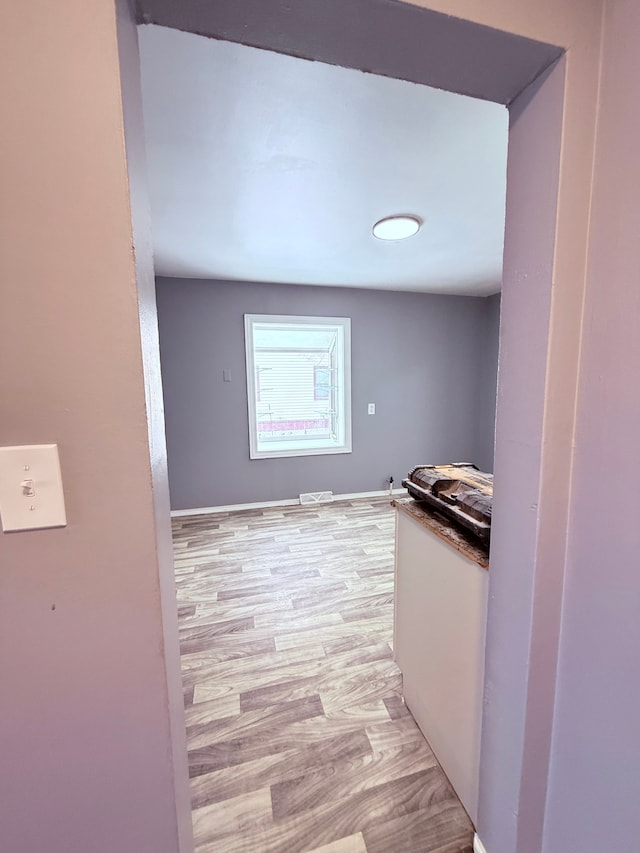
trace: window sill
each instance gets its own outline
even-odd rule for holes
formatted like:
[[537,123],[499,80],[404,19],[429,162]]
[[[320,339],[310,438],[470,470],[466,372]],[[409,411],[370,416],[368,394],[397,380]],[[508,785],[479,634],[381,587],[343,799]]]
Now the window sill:
[[322,455],[347,454],[352,452],[351,447],[343,446],[330,447],[324,446],[325,447],[294,448],[288,449],[280,447],[269,450],[250,450],[250,459],[280,458],[287,457],[296,457]]

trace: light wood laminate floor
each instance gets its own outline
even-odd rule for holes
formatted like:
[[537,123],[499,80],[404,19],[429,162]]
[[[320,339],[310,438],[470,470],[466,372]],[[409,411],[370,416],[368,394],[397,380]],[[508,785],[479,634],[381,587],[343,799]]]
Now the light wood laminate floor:
[[278,508],[176,518],[173,524],[194,831],[197,853],[415,853],[472,853],[472,825],[402,700],[400,673],[392,658],[394,512],[385,498],[305,507]]

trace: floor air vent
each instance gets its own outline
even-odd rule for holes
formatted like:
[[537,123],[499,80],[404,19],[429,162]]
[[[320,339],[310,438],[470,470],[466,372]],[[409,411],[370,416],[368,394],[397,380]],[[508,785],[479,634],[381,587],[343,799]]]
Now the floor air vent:
[[325,503],[333,501],[333,491],[320,491],[322,492],[304,493],[299,495],[300,505]]

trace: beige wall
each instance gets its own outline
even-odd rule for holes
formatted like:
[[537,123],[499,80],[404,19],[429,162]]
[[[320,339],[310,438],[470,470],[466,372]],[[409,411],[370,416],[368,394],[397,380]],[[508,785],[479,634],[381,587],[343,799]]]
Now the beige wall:
[[558,680],[544,849],[548,853],[588,849],[601,851],[634,850],[638,845],[638,809],[640,802],[640,684],[638,658],[640,644],[640,493],[637,484],[640,473],[640,245],[637,234],[640,221],[640,158],[637,150],[640,133],[640,55],[637,42],[640,31],[640,5],[634,0],[612,0],[606,10],[586,297],[583,329],[569,539],[563,601]]
[[[55,442],[59,445],[68,521],[66,529],[0,535],[0,703],[2,771],[0,847],[8,853],[115,853],[175,853],[179,846],[175,779],[186,792],[185,760],[175,768],[169,706],[179,707],[169,692],[165,655],[176,657],[177,632],[162,633],[160,567],[172,565],[159,554],[158,537],[167,548],[168,504],[163,497],[163,439],[161,422],[154,442],[154,466],[150,462],[141,341],[125,153],[114,4],[106,0],[37,1],[29,4],[11,4],[4,9],[0,69],[2,112],[0,256],[0,342],[1,386],[0,444]],[[163,512],[155,529],[154,486]],[[174,692],[180,678],[171,673]]]
[[[176,702],[166,676],[165,647],[161,611],[164,560],[158,553],[151,473],[162,476],[162,447],[155,443],[151,466],[123,133],[113,0],[66,0],[65,5],[36,0],[27,6],[14,4],[5,14],[2,52],[3,123],[14,132],[3,136],[0,163],[3,190],[0,229],[2,411],[0,437],[3,444],[54,441],[59,443],[69,522],[67,529],[3,536],[0,587],[0,667],[3,707],[3,780],[11,783],[3,797],[3,847],[12,851],[176,851],[178,844],[169,702]],[[548,747],[537,724],[548,719],[556,650],[545,643],[547,614],[556,633],[562,585],[590,201],[599,50],[600,2],[544,0],[426,0],[427,7],[567,48],[553,274],[547,281],[549,348],[533,353],[536,371],[543,364],[541,417],[536,435],[528,434],[523,453],[540,454],[541,472],[528,483],[537,492],[523,507],[514,502],[502,516],[503,530],[524,520],[534,533],[529,552],[518,551],[515,533],[494,556],[495,577],[518,572],[517,598],[509,602],[530,615],[524,625],[508,618],[506,600],[496,612],[496,624],[504,628],[505,650],[496,640],[489,650],[494,665],[509,667],[514,675],[496,695],[487,684],[491,735],[499,750],[484,756],[486,799],[481,792],[480,830],[490,853],[534,852],[540,825],[540,766],[529,772],[530,756]],[[514,320],[523,313],[530,270],[514,265],[512,311],[503,306],[503,329],[496,476],[518,438],[518,410],[511,389],[530,378],[507,367],[525,362],[522,332]],[[586,392],[592,380],[584,373],[582,421],[599,414]],[[499,733],[502,720],[510,752],[501,770]],[[543,681],[528,681],[530,661],[527,642]]]
[[592,41],[594,33],[599,30],[602,8],[601,0],[565,0],[561,2],[554,0],[539,0],[535,4],[522,0],[487,0],[480,4],[472,0],[408,0],[411,4],[528,38],[572,49],[580,49]]

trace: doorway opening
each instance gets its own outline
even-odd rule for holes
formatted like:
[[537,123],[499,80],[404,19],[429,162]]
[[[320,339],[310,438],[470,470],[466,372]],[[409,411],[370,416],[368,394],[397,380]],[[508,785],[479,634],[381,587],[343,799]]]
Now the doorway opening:
[[[386,722],[401,751],[418,733],[413,721],[392,719],[388,704],[403,706],[398,671],[391,662],[393,548],[378,542],[373,556],[348,537],[355,506],[268,513],[257,503],[290,501],[297,494],[363,493],[363,514],[374,492],[406,476],[419,460],[468,459],[492,471],[496,387],[499,298],[486,295],[500,288],[506,172],[507,110],[502,106],[401,81],[149,26],[140,33],[145,124],[158,279],[158,302],[171,485],[175,509],[181,632],[196,835],[198,843],[232,843],[220,815],[239,794],[226,777],[242,774],[245,796],[270,786],[272,793],[319,769],[316,754],[300,753],[294,738],[301,720],[288,724],[296,757],[284,767],[275,740],[266,756],[236,749],[239,731],[269,747],[260,727],[295,712],[300,698],[315,700],[316,751],[331,753],[330,738],[345,733],[347,711],[352,735],[370,737],[369,726]],[[341,810],[362,790],[393,782],[396,808],[412,773],[433,770],[428,764],[407,766],[372,749],[363,760],[358,786],[342,778]],[[333,799],[319,794],[294,844],[334,842]],[[417,213],[421,226],[411,240],[382,242],[376,230],[382,210],[395,207]],[[466,842],[458,805],[443,824],[438,843]],[[285,832],[283,810],[253,843],[257,850]],[[330,682],[339,661],[346,681],[360,683],[355,696]],[[258,757],[269,758],[271,770],[250,781],[246,767]],[[255,504],[258,520],[246,512],[237,518],[219,507]],[[266,696],[260,721],[248,712],[256,690]],[[433,813],[417,806],[414,817],[429,833]],[[374,844],[373,830],[349,823],[345,837],[364,830],[367,845]],[[374,518],[355,535],[380,534]],[[310,530],[289,546],[297,522]],[[249,526],[254,536],[247,542],[234,526]],[[476,793],[464,803],[475,820]],[[406,845],[423,844],[416,826]],[[355,648],[333,656],[338,640]],[[296,694],[300,678],[306,680],[304,695]],[[220,760],[221,751],[228,755],[233,771]],[[388,529],[393,517],[378,510]]]
[[[498,98],[493,90],[494,99],[511,105],[512,114],[509,195],[518,199],[507,222],[505,281],[503,304],[503,344],[509,344],[511,358],[501,362],[501,388],[505,391],[499,402],[496,474],[501,478],[496,500],[493,564],[496,592],[493,608],[493,621],[497,635],[505,625],[514,626],[514,614],[506,616],[510,583],[506,564],[514,557],[522,559],[523,549],[529,551],[532,573],[536,549],[536,519],[511,505],[507,497],[517,491],[524,505],[534,507],[539,490],[543,403],[547,363],[553,236],[558,176],[552,165],[558,162],[564,79],[562,64],[549,68],[561,52],[556,48],[515,39],[519,44],[514,66],[518,73],[503,72],[493,76],[504,86]],[[441,79],[446,79],[446,88],[479,94],[478,87],[493,87],[477,70],[484,65],[471,50],[460,65],[466,75],[464,83],[438,51],[433,54],[439,56]],[[485,771],[488,795],[485,806],[487,816],[495,806],[496,792],[504,782],[506,803],[513,800],[518,785],[508,794],[507,773],[499,772],[500,745],[486,752]],[[472,26],[474,37],[471,42],[479,51],[486,51],[487,39],[497,39],[493,57],[499,56],[501,38],[513,48],[514,37]],[[413,8],[411,14],[419,12],[441,26],[453,28],[440,43],[460,47],[465,40],[456,29],[459,22]],[[503,674],[504,653],[495,643],[490,631],[487,664],[499,683]],[[528,295],[516,289],[522,259],[527,257],[531,268],[536,270],[535,286]],[[537,357],[533,361],[518,342],[518,332],[528,324]],[[530,379],[527,406],[513,408],[515,386]],[[485,726],[487,743],[504,697],[497,695]],[[518,698],[513,716],[526,707],[526,688]],[[523,198],[530,204],[525,214],[513,220],[515,209],[520,215]],[[535,186],[534,175],[546,174],[548,180]],[[529,614],[518,641],[528,636]],[[421,30],[422,46],[433,38],[438,26],[426,38]],[[512,522],[521,535],[517,544],[514,540]],[[395,14],[404,15],[402,4],[392,7]],[[525,93],[526,84],[536,77],[538,82]],[[526,246],[518,242],[523,231],[527,231]],[[522,441],[509,444],[512,433]]]

